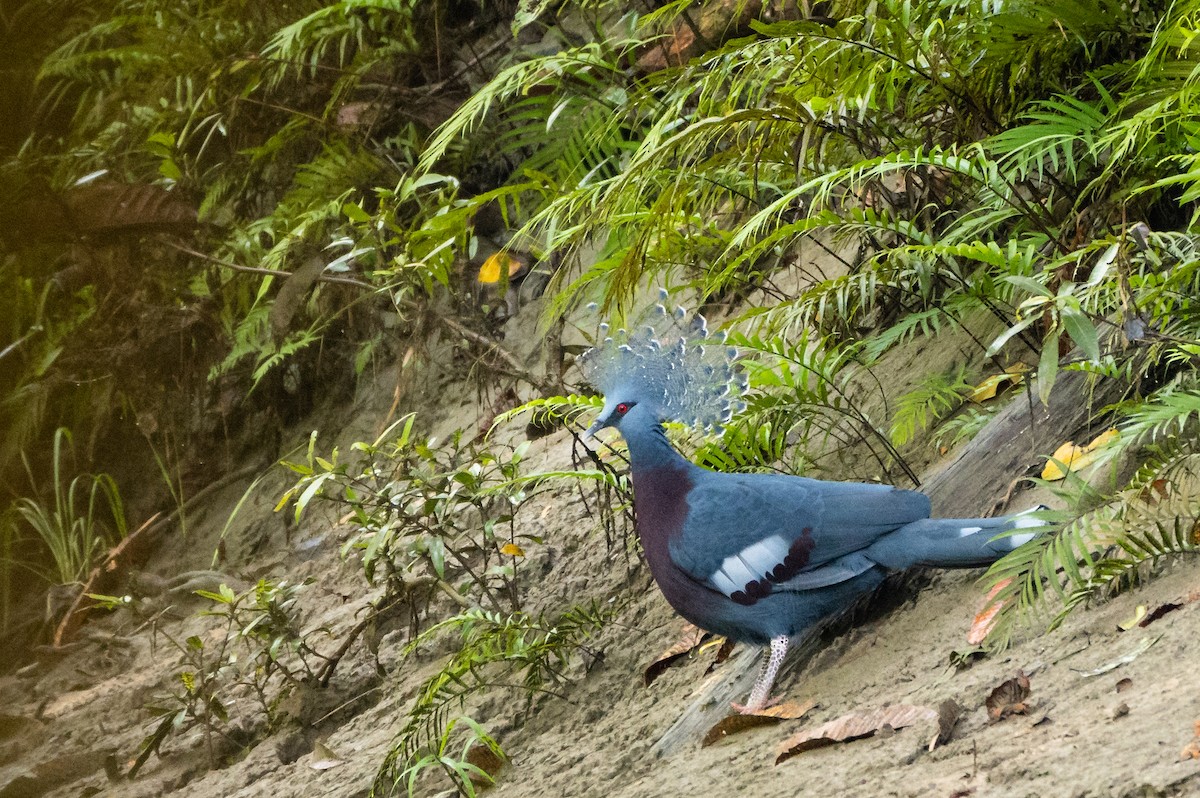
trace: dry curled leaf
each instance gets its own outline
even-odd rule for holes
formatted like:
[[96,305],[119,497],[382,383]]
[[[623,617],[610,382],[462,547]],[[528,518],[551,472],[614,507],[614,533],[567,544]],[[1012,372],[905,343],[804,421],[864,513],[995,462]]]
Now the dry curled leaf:
[[466,752],[465,758],[468,763],[477,767],[487,775],[488,781],[477,775],[470,779],[477,789],[490,783],[489,780],[494,780],[497,774],[506,763],[506,759],[486,744],[476,742],[470,746]]
[[1009,601],[1007,600],[997,600],[997,596],[1013,582],[1010,577],[997,583],[989,592],[980,611],[976,614],[967,636],[967,640],[970,645],[979,645],[983,642],[994,627],[999,613]]
[[1144,628],[1148,626],[1170,612],[1180,609],[1184,606],[1184,602],[1168,602],[1158,606],[1146,614],[1145,617],[1140,618],[1137,625]]
[[316,770],[327,770],[342,765],[345,761],[325,743],[319,741],[315,743],[311,760],[309,764],[310,768]]
[[954,729],[961,715],[962,708],[954,699],[946,699],[939,704],[937,709],[938,729],[927,746],[927,750],[931,752],[939,745],[943,745],[950,741]]
[[1147,616],[1147,609],[1146,605],[1137,605],[1133,616],[1117,624],[1118,631],[1127,631],[1137,626],[1141,625],[1142,620]]
[[726,661],[732,653],[736,645],[735,641],[728,638],[717,638],[721,641],[714,658],[706,670],[706,674],[710,673],[719,665]]
[[996,396],[1004,389],[1010,386],[1014,387],[1024,382],[1024,371],[1028,370],[1028,364],[1018,363],[1006,372],[989,377],[976,386],[968,396],[968,399],[977,403],[981,403]]
[[1181,752],[1181,759],[1185,760],[1192,759],[1200,759],[1200,719],[1194,722],[1194,738]]
[[1029,679],[1022,671],[1018,671],[1015,677],[1004,682],[995,688],[987,698],[985,702],[990,722],[996,722],[1011,714],[1025,714],[1029,708],[1026,701],[1031,691]]
[[686,624],[681,638],[655,658],[644,670],[644,686],[649,686],[669,667],[681,658],[687,655],[697,648],[711,635],[691,624]]
[[711,727],[702,740],[702,747],[706,747],[731,735],[739,733],[748,729],[777,724],[784,720],[792,720],[801,718],[816,706],[816,702],[811,700],[803,703],[788,701],[751,713],[734,713],[722,719]]
[[918,722],[938,719],[938,712],[930,707],[900,704],[886,707],[864,713],[851,713],[812,729],[804,730],[784,741],[777,749],[776,765],[805,751],[871,736],[885,728],[896,730]]

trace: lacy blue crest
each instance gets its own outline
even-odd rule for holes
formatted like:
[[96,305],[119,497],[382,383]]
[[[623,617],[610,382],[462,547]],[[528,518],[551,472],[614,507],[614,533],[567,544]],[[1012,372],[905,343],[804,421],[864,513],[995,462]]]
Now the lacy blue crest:
[[737,349],[727,345],[725,332],[709,333],[705,317],[681,307],[669,312],[665,303],[669,295],[660,289],[660,302],[642,312],[628,329],[611,330],[608,324],[600,324],[596,344],[580,356],[578,362],[585,379],[607,396],[619,392],[643,402],[653,403],[660,418],[719,431],[744,405],[739,398],[747,388],[747,377],[736,365]]

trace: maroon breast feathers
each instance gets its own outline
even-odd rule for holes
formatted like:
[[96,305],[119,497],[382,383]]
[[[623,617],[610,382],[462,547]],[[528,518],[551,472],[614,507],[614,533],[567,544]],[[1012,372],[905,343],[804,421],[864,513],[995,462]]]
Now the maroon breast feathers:
[[633,480],[637,530],[652,566],[658,557],[669,557],[668,546],[670,538],[681,530],[688,511],[687,497],[692,485],[686,467],[671,465],[634,471]]

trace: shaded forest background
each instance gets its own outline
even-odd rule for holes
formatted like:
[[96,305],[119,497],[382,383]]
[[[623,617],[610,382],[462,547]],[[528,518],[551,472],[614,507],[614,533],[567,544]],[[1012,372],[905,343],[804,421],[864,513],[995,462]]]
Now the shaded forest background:
[[[597,401],[573,375],[565,321],[591,300],[611,314],[635,313],[638,288],[665,285],[723,320],[751,378],[748,405],[721,438],[676,429],[682,445],[708,467],[913,482],[915,466],[978,433],[996,411],[969,401],[982,374],[934,371],[900,396],[872,382],[872,369],[896,346],[945,335],[963,336],[993,372],[1015,374],[1044,402],[1064,372],[1087,374],[1094,419],[1117,430],[1059,482],[1059,526],[993,568],[1000,646],[1019,620],[1060,621],[1070,609],[1133,584],[1161,557],[1195,550],[1200,338],[1200,127],[1200,2],[875,0],[674,2],[403,0],[276,2],[16,2],[0,13],[0,103],[9,111],[0,146],[0,629],[12,651],[57,644],[83,592],[104,603],[88,576],[148,524],[186,524],[188,502],[220,479],[289,459],[297,482],[280,503],[298,515],[324,497],[352,511],[366,585],[389,585],[377,607],[389,606],[421,576],[459,597],[463,615],[423,618],[409,649],[451,628],[463,641],[381,766],[379,786],[403,788],[407,774],[437,766],[468,792],[474,765],[443,756],[455,727],[445,708],[502,661],[536,691],[611,616],[583,604],[549,619],[526,611],[522,540],[501,533],[539,485],[569,484],[591,492],[608,532],[617,535],[631,501],[619,460],[586,461],[576,473],[525,473],[521,453],[469,432],[430,448],[408,415],[349,463],[319,449],[282,451],[284,431],[319,406],[344,402],[388,363],[410,372],[446,355],[473,381],[487,417],[567,427]],[[261,583],[255,592],[207,591],[237,630],[258,629],[266,693],[332,674],[289,621],[290,587]],[[144,745],[139,767],[174,728],[221,724],[218,692],[193,685]],[[528,363],[502,335],[505,320],[543,293],[539,357]],[[811,269],[814,250],[836,269]],[[469,733],[499,752],[484,728]]]

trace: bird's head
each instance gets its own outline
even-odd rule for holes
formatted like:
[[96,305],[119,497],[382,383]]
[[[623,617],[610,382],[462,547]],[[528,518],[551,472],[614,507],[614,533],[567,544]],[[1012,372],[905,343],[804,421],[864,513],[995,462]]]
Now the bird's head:
[[[737,350],[727,345],[724,332],[710,334],[704,317],[681,307],[670,313],[660,302],[643,313],[629,328],[610,329],[608,324],[599,324],[596,344],[580,356],[579,365],[584,378],[605,395],[605,405],[587,432],[588,437],[606,427],[616,427],[628,441],[631,433],[655,429],[664,421],[671,420],[717,431],[742,404],[737,397],[747,389],[746,375],[736,367]],[[665,291],[659,299],[667,299]]]
[[652,402],[640,401],[635,394],[625,391],[618,391],[607,397],[602,410],[585,434],[585,438],[590,438],[602,429],[612,427],[624,432],[637,426],[648,426],[657,424],[660,420],[658,413],[654,410]]

